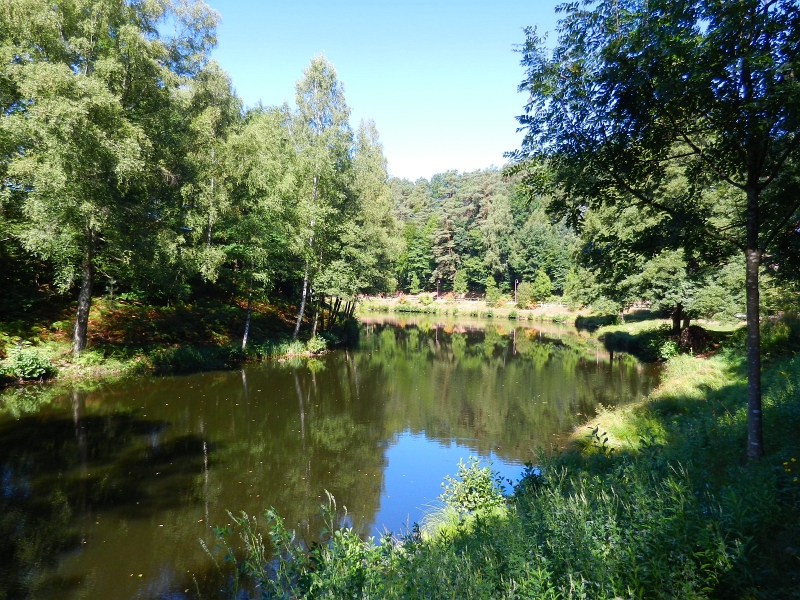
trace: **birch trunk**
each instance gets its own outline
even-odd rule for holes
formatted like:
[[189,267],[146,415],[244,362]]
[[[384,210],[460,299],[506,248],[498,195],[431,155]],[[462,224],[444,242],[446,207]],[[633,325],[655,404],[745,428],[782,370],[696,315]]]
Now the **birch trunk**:
[[300,328],[305,308],[307,288],[308,287],[309,265],[308,259],[306,262],[300,306],[296,323],[292,338],[293,339],[297,338]]
[[85,348],[87,343],[88,318],[91,305],[91,297],[93,284],[94,268],[94,232],[89,230],[82,267],[82,278],[76,313],[76,319],[73,334],[72,347],[73,359],[77,359]]
[[242,343],[242,350],[244,351],[246,347],[248,339],[251,320],[252,304],[252,295],[253,273],[253,266],[251,261],[251,271],[248,289],[248,298],[247,305],[246,320]]

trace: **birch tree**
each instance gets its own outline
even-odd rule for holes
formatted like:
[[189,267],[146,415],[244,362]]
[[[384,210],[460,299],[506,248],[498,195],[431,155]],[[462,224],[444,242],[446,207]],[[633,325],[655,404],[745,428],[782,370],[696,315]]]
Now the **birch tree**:
[[345,101],[343,85],[338,79],[333,65],[322,55],[314,57],[295,86],[297,109],[288,122],[289,134],[296,151],[297,204],[303,217],[301,226],[297,232],[296,245],[303,264],[302,290],[293,338],[297,337],[303,319],[311,275],[325,265],[332,246],[337,240],[344,213],[352,207],[349,184],[353,135],[349,123],[350,110]]
[[[161,174],[154,160],[153,137],[157,135],[158,114],[170,104],[172,94],[181,81],[181,75],[194,72],[203,63],[214,38],[215,13],[199,2],[122,2],[114,0],[8,0],[0,4],[3,105],[0,114],[0,137],[13,140],[13,152],[7,155],[3,203],[19,203],[25,220],[18,237],[28,250],[51,261],[57,269],[59,287],[66,291],[77,283],[79,291],[72,341],[73,356],[77,357],[85,347],[95,272],[103,257],[124,261],[126,223],[141,218],[146,220],[149,206],[148,183]],[[160,36],[158,27],[170,19],[181,31],[172,38]]]

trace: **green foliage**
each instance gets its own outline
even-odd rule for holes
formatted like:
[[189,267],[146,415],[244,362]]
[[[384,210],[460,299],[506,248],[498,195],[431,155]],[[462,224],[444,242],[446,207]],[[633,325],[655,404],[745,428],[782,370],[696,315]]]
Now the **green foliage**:
[[675,356],[679,353],[679,346],[674,340],[668,340],[663,342],[658,350],[658,354],[659,358],[663,361],[667,361]]
[[488,305],[496,305],[502,296],[501,292],[498,288],[494,278],[492,275],[488,275],[484,283],[485,287],[485,300]]
[[55,370],[48,358],[41,353],[38,349],[28,346],[14,345],[8,351],[8,355],[5,361],[5,371],[10,375],[18,379],[29,380],[41,379],[46,378],[54,374]]
[[516,305],[520,308],[526,308],[534,303],[532,284],[526,281],[523,281],[518,284],[516,293],[517,299]]
[[322,336],[317,335],[309,339],[306,343],[306,350],[311,353],[317,354],[326,350],[327,348],[327,342]]
[[417,274],[413,273],[410,278],[409,286],[409,290],[411,294],[418,294],[421,290],[420,284],[420,280]]
[[446,476],[442,485],[443,491],[439,498],[443,503],[461,515],[469,515],[478,512],[490,512],[505,505],[505,501],[499,475],[491,470],[491,463],[481,468],[479,459],[474,456],[470,456],[466,465],[461,459],[458,463],[456,477]]
[[594,301],[591,305],[592,311],[598,315],[609,316],[616,322],[621,307],[620,304],[608,298],[601,296]]
[[432,304],[433,302],[433,298],[431,294],[429,293],[423,293],[419,295],[419,301],[422,305],[426,307]]
[[552,292],[552,284],[550,279],[544,270],[540,269],[537,273],[535,278],[531,285],[531,289],[530,293],[533,300],[537,302],[541,302],[549,298]]
[[453,293],[461,295],[467,293],[468,289],[468,284],[467,273],[465,269],[461,269],[456,272],[454,277],[453,284]]

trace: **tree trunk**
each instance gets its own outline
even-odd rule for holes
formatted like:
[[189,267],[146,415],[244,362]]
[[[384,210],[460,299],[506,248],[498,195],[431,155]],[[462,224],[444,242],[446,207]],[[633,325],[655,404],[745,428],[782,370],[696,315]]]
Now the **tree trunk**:
[[683,315],[683,311],[682,304],[678,303],[675,308],[672,314],[672,323],[673,321],[672,330],[672,334],[679,334],[681,327],[681,319]]
[[336,301],[331,310],[331,315],[329,325],[329,329],[335,325],[341,303],[341,298],[336,297]]
[[300,306],[296,323],[292,338],[293,339],[297,338],[300,328],[305,308],[306,299],[306,295],[308,287],[309,265],[308,259],[306,262]]
[[251,272],[248,289],[248,298],[247,305],[246,320],[242,343],[242,351],[244,351],[246,347],[248,339],[251,320],[252,298],[253,270],[252,263],[251,261]]
[[77,359],[86,346],[87,340],[88,318],[91,305],[91,298],[93,282],[94,268],[93,260],[94,256],[94,232],[89,229],[82,269],[82,278],[76,314],[76,319],[73,334],[72,347],[73,359]]
[[620,308],[618,317],[620,325],[625,323],[624,314],[624,308]]
[[760,327],[759,294],[758,283],[761,254],[760,250],[749,245],[746,254],[746,303],[747,325],[747,386],[748,408],[748,433],[747,456],[749,461],[757,460],[763,455],[762,434],[762,425],[760,343]]
[[314,316],[311,336],[313,339],[316,335],[318,323],[319,314],[320,306],[319,298],[315,298]]
[[682,328],[685,329],[689,327],[690,325],[691,320],[689,315],[685,313],[684,314]]

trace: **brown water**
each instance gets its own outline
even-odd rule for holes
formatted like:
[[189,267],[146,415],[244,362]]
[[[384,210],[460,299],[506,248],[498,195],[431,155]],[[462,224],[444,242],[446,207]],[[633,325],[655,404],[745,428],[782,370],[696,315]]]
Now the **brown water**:
[[387,529],[397,532],[423,517],[438,496],[443,475],[454,473],[459,459],[475,455],[490,461],[505,477],[517,478],[525,462],[535,460],[537,449],[557,446],[559,437],[602,404],[611,406],[646,395],[658,380],[655,370],[626,357],[614,357],[586,345],[567,327],[424,318],[390,319],[365,317],[359,347],[313,359],[245,365],[241,370],[159,378],[144,378],[90,388],[9,390],[0,398],[0,598],[185,598],[217,585],[216,568],[200,541],[213,550],[215,539],[210,527],[231,523],[227,510],[258,515],[273,505],[302,539],[311,540],[319,529],[318,510],[327,489],[348,509],[351,524],[366,537]]

